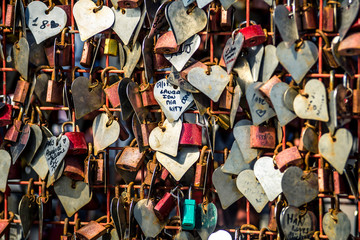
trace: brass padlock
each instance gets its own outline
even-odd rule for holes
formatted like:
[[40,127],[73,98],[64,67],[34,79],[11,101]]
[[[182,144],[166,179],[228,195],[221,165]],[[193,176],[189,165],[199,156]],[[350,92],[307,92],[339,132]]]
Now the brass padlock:
[[63,103],[63,95],[64,81],[61,80],[63,79],[57,80],[57,78],[56,69],[54,69],[52,73],[51,79],[49,80],[48,81],[47,89],[46,102],[58,105],[62,105]]
[[109,77],[106,76],[108,71],[111,70],[118,70],[116,67],[110,66],[104,69],[101,74],[101,79],[103,83],[103,89],[114,109],[115,108],[119,106],[120,106],[120,100],[118,92],[118,88],[121,78],[120,80],[119,76],[115,79],[119,79],[119,80],[112,84],[108,86],[109,82]]
[[105,41],[104,51],[104,55],[117,56],[118,54],[118,44],[117,40],[113,39],[110,37],[108,38],[106,38]]
[[30,83],[20,76],[20,78],[17,82],[17,83],[14,94],[13,99],[14,102],[24,104],[26,99],[27,95],[30,85]]
[[21,131],[22,126],[23,108],[21,107],[19,111],[18,117],[17,118],[13,120],[13,125],[11,125],[9,129],[7,131],[5,135],[4,139],[11,142],[16,142],[18,138],[19,134]]
[[339,9],[341,5],[339,1],[329,0],[327,0],[326,5],[327,6],[323,7],[323,21],[322,30],[326,32],[334,32],[338,30],[337,22],[338,10]]
[[250,144],[251,148],[268,149],[273,149],[275,148],[276,140],[276,132],[275,128],[271,127],[263,126],[258,126],[252,125],[250,128]]
[[135,147],[136,143],[136,139],[132,140],[132,141],[129,146],[124,147],[124,149],[117,155],[115,160],[116,162],[116,166],[121,169],[129,171],[136,171],[139,169],[143,162],[145,158],[145,152],[140,152],[138,147]]
[[82,240],[94,240],[99,238],[105,234],[110,227],[112,227],[113,226],[109,223],[103,226],[103,225],[99,223],[102,221],[107,220],[107,216],[102,216],[104,217],[101,217],[95,221],[91,221],[86,225],[81,228],[75,233],[76,237]]
[[92,37],[84,42],[83,49],[80,61],[80,65],[86,68],[90,68],[93,61],[93,54],[94,48],[96,44],[95,43],[94,37]]
[[324,41],[325,45],[322,47],[323,53],[324,58],[328,65],[332,68],[338,68],[339,66],[339,65],[336,61],[334,57],[332,52],[331,45],[328,38],[327,37],[322,31],[318,30],[315,31],[319,34],[321,34],[320,35]]
[[194,186],[197,187],[203,187],[205,179],[204,180],[206,168],[207,162],[205,158],[205,154],[206,154],[208,147],[203,145],[200,156],[199,161],[196,165],[194,181]]

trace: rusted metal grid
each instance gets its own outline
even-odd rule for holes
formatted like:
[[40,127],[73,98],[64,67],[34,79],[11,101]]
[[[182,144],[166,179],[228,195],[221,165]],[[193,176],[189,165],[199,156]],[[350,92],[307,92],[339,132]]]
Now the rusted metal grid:
[[[316,37],[318,42],[318,52],[319,58],[317,64],[318,73],[308,73],[306,77],[317,78],[322,81],[329,81],[330,74],[326,73],[323,73],[323,65],[322,48],[323,40],[318,34],[312,33],[314,34],[306,34]],[[324,200],[326,198],[332,198],[332,195],[320,194],[318,196],[318,206],[319,211],[317,217],[319,224],[320,238],[327,238],[323,231],[322,223]],[[72,12],[75,0],[71,0],[71,26],[72,62],[72,69],[75,65],[75,36],[73,35],[79,33],[75,28],[74,18]],[[200,34],[209,34],[209,50],[210,60],[214,62],[214,35],[231,35],[231,32],[201,32]],[[105,186],[107,222],[110,222],[110,205],[111,197],[114,193],[114,186],[109,184]],[[6,95],[6,72],[17,71],[13,68],[7,68],[5,60],[3,60],[0,70],[3,75],[3,94]],[[322,30],[323,6],[323,0],[319,0],[319,29]],[[241,230],[241,233],[246,234],[248,240],[253,236],[258,236],[260,231],[250,230]],[[246,6],[246,21],[247,27],[250,23],[250,0],[245,0]],[[246,199],[246,203],[244,207],[246,211],[246,223],[251,225],[250,216],[250,204]],[[5,219],[8,219],[8,197],[10,193],[6,192],[4,195],[4,201]],[[66,107],[55,107],[41,106],[40,110],[53,110],[57,111],[69,109]],[[350,118],[357,122],[357,137],[359,140],[360,132],[360,117],[352,115]],[[323,162],[319,154],[315,154],[310,157],[318,159],[318,169],[322,168]],[[63,225],[65,221],[48,221],[43,224],[54,225]],[[34,185],[38,187],[38,194],[41,195],[41,187],[42,181],[41,180],[35,180]],[[28,185],[29,181],[13,181],[8,184],[20,185]],[[5,28],[2,33],[3,39],[3,46],[5,46],[7,41],[5,34],[11,30]],[[221,111],[213,111],[213,104],[211,101],[211,113],[216,114],[229,114],[229,112]],[[276,232],[265,231],[270,239],[276,239]],[[120,147],[109,147],[106,150],[108,156],[109,151],[117,151],[123,148]],[[3,22],[4,20],[6,5],[6,1],[2,1],[2,10]],[[109,161],[113,161],[115,160],[106,158],[107,179],[109,176]],[[286,127],[283,127],[283,147],[285,147],[286,137]],[[76,213],[69,224],[74,226],[75,222],[78,217],[78,213]],[[358,61],[357,73],[354,77],[359,77],[360,65],[360,61]],[[119,70],[111,70],[110,73],[122,73],[125,71]],[[354,199],[354,195],[340,196],[343,198]],[[179,229],[179,227],[173,226],[166,226],[165,229]],[[142,167],[141,182],[144,180],[144,167]],[[354,78],[350,80],[350,86],[354,89]],[[163,71],[158,71],[154,74],[166,74],[169,72]],[[344,74],[335,74],[335,78],[342,78]],[[360,215],[358,215],[358,232],[360,228]],[[237,229],[225,229],[228,231],[233,233]],[[109,56],[106,59],[106,66],[109,66]],[[43,72],[51,72],[53,69],[44,69]],[[120,111],[120,109],[110,108],[110,111]],[[88,72],[88,70],[79,69],[78,72]],[[134,189],[139,189],[141,185],[134,185]],[[128,185],[120,185],[120,188],[125,189]],[[275,34],[268,29],[268,35],[272,35]],[[214,152],[222,154],[225,151],[217,151]],[[106,105],[109,106],[109,102],[106,98]],[[188,187],[184,187],[180,188],[185,191]],[[14,223],[20,223],[20,220],[15,220]],[[108,5],[109,0],[105,0],[105,4]],[[325,34],[329,36],[333,36],[337,34]],[[321,135],[321,125],[320,127],[319,138]],[[4,48],[4,54],[6,55],[6,49]],[[99,111],[105,111],[102,107]],[[359,168],[359,164],[357,163],[357,171]],[[88,223],[82,221],[82,225]],[[358,209],[360,206],[360,202],[358,202]],[[159,112],[162,110],[152,110]],[[42,240],[42,235],[38,237]],[[190,112],[197,113],[197,111],[192,111]],[[95,186],[99,187],[103,188],[103,186]],[[38,222],[34,222],[36,225]],[[67,71],[71,70],[63,70]]]

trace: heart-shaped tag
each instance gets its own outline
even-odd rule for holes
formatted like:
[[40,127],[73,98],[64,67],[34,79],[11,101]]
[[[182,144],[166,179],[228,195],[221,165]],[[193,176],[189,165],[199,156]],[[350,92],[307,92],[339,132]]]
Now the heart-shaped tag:
[[73,182],[73,180],[63,175],[59,180],[54,183],[54,190],[59,199],[63,206],[66,212],[68,217],[70,217],[88,203],[89,203],[92,197],[92,193],[90,190],[89,185],[83,182],[84,181],[79,181]]
[[244,161],[243,157],[237,142],[235,140],[232,145],[230,153],[224,164],[221,168],[221,169],[224,173],[237,175],[242,171],[246,169],[250,169],[250,165]]
[[282,180],[283,173],[281,173],[279,169],[275,169],[274,166],[273,158],[269,157],[261,157],[255,162],[254,169],[254,173],[256,177],[260,183],[266,194],[269,201],[273,201],[278,195],[282,193],[281,182],[281,178]]
[[261,185],[257,180],[253,170],[249,169],[242,171],[238,176],[236,180],[236,185],[239,190],[246,198],[251,204],[258,213],[260,213],[268,202],[269,201]]
[[[167,120],[165,120],[161,128],[159,127],[154,128],[151,132],[149,138],[149,144],[152,149],[169,155],[175,157],[177,156],[178,152],[178,148],[180,136],[182,128],[182,122],[180,119],[177,121],[175,121],[171,123]],[[168,140],[171,139],[171,141]]]
[[211,234],[215,229],[217,224],[217,209],[214,203],[208,203],[205,208],[204,208],[203,204],[198,204],[196,210],[196,227],[195,227],[198,233],[202,240],[207,240]]
[[323,83],[316,79],[310,79],[306,84],[304,89],[303,94],[298,94],[294,100],[293,104],[294,110],[297,116],[303,119],[308,119],[322,121],[327,122],[329,118],[328,115],[326,91],[325,87]]
[[295,81],[298,85],[301,82],[307,73],[316,62],[318,58],[318,50],[315,44],[310,41],[304,40],[300,47],[296,49],[296,44],[292,44],[288,49],[285,42],[282,42],[277,46],[276,55],[278,59],[281,64],[291,75],[291,76]]
[[50,81],[50,77],[49,75],[45,73],[40,73],[36,78],[36,83],[34,91],[35,94],[39,100],[41,104],[42,105],[46,105],[47,87],[49,79]]
[[120,101],[121,115],[123,121],[125,121],[131,116],[134,111],[130,102],[127,96],[127,92],[126,94],[127,89],[127,85],[131,82],[132,82],[130,78],[123,78],[120,82],[118,88],[118,93]]
[[5,192],[7,184],[8,176],[11,164],[12,164],[10,155],[6,150],[2,149],[0,149],[0,160],[1,158],[0,165],[1,172],[0,177],[0,190],[1,192]]
[[45,149],[45,156],[49,169],[49,175],[52,176],[62,161],[66,154],[69,148],[70,144],[68,137],[64,135],[62,135],[59,140],[58,138],[54,136],[49,138]]
[[237,0],[220,0],[220,2],[223,8],[227,11],[236,1]]
[[43,2],[39,1],[34,1],[29,3],[26,9],[26,23],[33,35],[37,44],[39,44],[45,40],[56,35],[60,33],[64,27],[66,27],[67,20],[67,16],[65,11],[62,8],[54,6],[52,10],[47,13],[48,7]]
[[29,164],[30,164],[35,154],[39,148],[42,142],[43,135],[42,134],[41,128],[37,125],[33,124],[29,124],[30,126],[30,135],[27,146],[26,147],[20,157],[21,160],[26,162]]
[[46,146],[48,138],[52,136],[52,133],[46,127],[42,126],[43,137],[42,140],[41,144],[38,150],[33,158],[32,163],[31,161],[30,165],[39,176],[40,178],[44,180],[47,175],[49,169],[46,161],[45,154]]
[[303,173],[303,171],[298,167],[293,166],[286,169],[283,175],[281,183],[282,189],[285,196],[287,200],[289,205],[299,207],[304,204],[309,202],[316,198],[319,192],[318,187],[318,175],[312,172],[308,173]]
[[198,148],[194,147],[189,147],[185,148],[182,148],[178,153],[176,157],[172,157],[168,155],[164,154],[160,152],[156,152],[156,157],[159,162],[169,171],[176,181],[179,181],[182,177],[188,170],[198,159],[200,155]]
[[199,47],[200,45],[201,39],[199,35],[195,34],[195,35],[186,40],[183,44],[181,44],[178,52],[171,54],[164,54],[165,58],[175,67],[177,71],[181,71],[184,67],[193,54],[194,54]]
[[104,103],[104,93],[102,88],[102,84],[98,84],[95,88],[89,89],[89,79],[85,77],[80,76],[74,80],[71,86],[71,89],[73,97],[75,112],[75,116],[77,120],[92,112],[100,108]]
[[104,5],[98,8],[93,1],[89,0],[79,0],[74,4],[73,9],[73,13],[77,26],[79,30],[81,41],[85,41],[96,34],[101,32],[109,28],[113,25],[115,19],[114,12],[108,7]]
[[340,19],[339,35],[341,40],[345,37],[348,31],[354,22],[358,15],[359,9],[359,0],[354,0],[350,1],[342,1],[340,11]]
[[184,5],[184,7],[188,7],[191,3],[195,2],[195,0],[182,0],[182,1]]
[[270,99],[272,104],[274,108],[278,119],[281,126],[284,126],[293,120],[297,117],[294,113],[285,107],[284,98],[284,93],[289,89],[289,85],[287,83],[281,82],[276,84],[272,87],[272,88],[270,92]]
[[14,44],[12,50],[13,48],[14,60],[15,68],[25,80],[28,80],[29,59],[30,50],[29,49],[29,45],[27,40],[25,37],[21,37],[19,41]]
[[233,69],[233,70],[238,76],[236,79],[237,83],[240,85],[242,93],[246,93],[247,88],[252,84],[254,83],[250,66],[246,58],[242,57],[238,57],[238,58]]
[[32,196],[37,197],[34,195],[24,195],[21,199],[18,209],[19,214],[21,223],[23,230],[23,234],[25,239],[28,239],[33,221],[37,218],[38,214],[38,208],[39,210],[37,203],[32,198]]
[[234,89],[234,94],[233,94],[231,107],[230,114],[230,128],[233,128],[234,124],[234,123],[239,106],[241,97],[242,97],[242,92],[240,87],[241,86],[237,84]]
[[278,65],[279,62],[276,56],[276,47],[273,45],[267,45],[265,48],[264,55],[261,68],[260,71],[261,76],[260,80],[263,82],[265,82],[269,80],[273,74]]
[[156,100],[160,106],[166,117],[169,122],[177,121],[182,114],[193,102],[193,97],[191,93],[185,91],[180,88],[172,86],[166,79],[162,79],[157,82],[154,87],[154,96]]
[[192,11],[188,13],[188,9],[184,7],[183,3],[180,1],[174,1],[167,6],[165,15],[172,30],[174,34],[177,44],[179,45],[185,42],[190,37],[204,29],[207,23],[207,19],[206,14],[201,8],[195,7]]
[[230,82],[230,78],[224,69],[217,65],[211,66],[209,75],[207,71],[202,68],[198,67],[191,69],[188,74],[188,80],[192,85],[203,93],[216,103],[219,99],[226,86]]
[[258,81],[259,74],[261,66],[263,56],[264,52],[264,48],[262,44],[257,46],[249,47],[247,49],[247,53],[246,58],[249,64],[252,74],[253,80],[254,82]]
[[237,59],[240,53],[244,42],[244,38],[243,34],[239,32],[235,37],[233,36],[227,40],[226,44],[224,48],[223,53],[222,55],[227,69],[227,73],[230,74]]
[[286,6],[282,5],[277,5],[274,12],[274,20],[278,30],[279,30],[282,39],[287,46],[288,47],[294,43],[297,39],[299,39],[298,31],[295,17],[290,15],[292,14],[289,11]]
[[263,96],[260,92],[259,89],[262,85],[263,84],[259,82],[255,82],[248,87],[246,91],[246,99],[248,103],[250,109],[252,120],[254,125],[258,125],[277,115],[274,111],[266,101]]
[[350,221],[348,217],[345,213],[341,212],[333,213],[332,217],[332,213],[329,212],[324,215],[323,220],[323,229],[329,240],[333,240],[348,239],[349,236],[351,231],[351,225]]
[[338,129],[333,137],[328,133],[322,135],[319,141],[319,151],[322,156],[341,174],[343,174],[344,169],[353,144],[353,136],[348,130],[344,128]]
[[123,67],[125,78],[130,78],[141,56],[141,46],[139,42],[136,42],[132,48],[132,49],[125,45],[124,44],[124,48],[126,55],[126,62],[124,68]]
[[165,227],[166,223],[164,222],[160,222],[154,212],[154,205],[152,200],[143,199],[139,201],[135,204],[134,211],[134,216],[146,238],[155,238],[162,230]]
[[113,26],[112,27],[112,28],[126,46],[129,42],[140,20],[141,15],[141,11],[140,8],[119,8],[116,10],[113,6],[112,8],[111,8],[114,13],[115,19]]
[[314,213],[308,210],[302,211],[295,207],[291,206],[286,206],[288,207],[283,208],[281,212],[280,218],[281,228],[287,240],[288,239],[311,239],[313,235],[316,228],[316,217]]
[[305,127],[302,132],[301,135],[301,141],[305,149],[313,153],[318,153],[318,147],[319,137],[317,133],[313,128],[309,127]]
[[221,205],[223,209],[226,209],[235,202],[240,199],[243,195],[238,189],[236,185],[236,179],[233,179],[231,174],[227,174],[222,171],[220,166],[216,169],[215,169],[212,175],[212,181],[215,188],[219,197]]
[[245,163],[249,163],[254,160],[257,156],[259,150],[251,148],[250,143],[250,126],[248,121],[247,121],[242,120],[235,124],[233,131],[233,134],[240,150],[240,153],[241,151]]
[[92,128],[93,132],[94,150],[94,153],[96,156],[99,151],[104,149],[114,143],[119,137],[120,131],[120,127],[118,122],[114,119],[113,119],[110,124],[108,115],[106,113],[102,113],[95,118],[93,122]]
[[30,136],[31,133],[30,126],[29,124],[25,124],[22,129],[19,138],[18,136],[18,141],[10,147],[10,152],[12,159],[12,164],[15,164],[19,157],[26,147],[26,146],[28,143]]

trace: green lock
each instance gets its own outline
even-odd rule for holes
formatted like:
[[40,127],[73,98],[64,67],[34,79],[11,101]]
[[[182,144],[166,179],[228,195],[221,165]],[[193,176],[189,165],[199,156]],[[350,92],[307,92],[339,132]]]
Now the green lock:
[[182,229],[187,230],[192,230],[195,228],[195,224],[196,206],[196,201],[193,199],[191,199],[191,189],[192,187],[190,185],[189,192],[189,199],[185,199],[183,207],[183,212]]

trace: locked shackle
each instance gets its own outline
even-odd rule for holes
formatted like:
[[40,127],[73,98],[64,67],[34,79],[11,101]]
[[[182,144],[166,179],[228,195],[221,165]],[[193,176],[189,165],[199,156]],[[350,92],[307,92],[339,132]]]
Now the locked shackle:
[[328,38],[324,33],[324,32],[318,29],[316,29],[316,34],[317,32],[324,41],[325,45],[326,48],[330,48],[331,46],[331,44]]
[[259,233],[259,240],[263,240],[264,235],[266,238],[266,231],[268,231],[268,228],[262,228]]
[[309,171],[310,167],[309,166],[309,161],[311,152],[310,151],[306,153],[304,163],[305,161],[305,171]]
[[81,68],[77,66],[75,66],[72,70],[71,75],[72,73],[71,77],[72,75],[72,82],[74,82],[75,78],[75,72],[79,69]]
[[258,229],[255,225],[249,224],[243,224],[240,228],[240,230],[249,230],[258,231]]
[[205,162],[204,163],[205,159],[205,155],[208,148],[206,145],[202,147],[199,160],[199,163],[203,165]]
[[105,68],[104,68],[101,74],[101,79],[103,83],[103,89],[107,87],[106,86],[108,85],[108,77],[105,75],[109,72],[107,71],[114,70],[119,70],[115,67],[113,66],[109,66]]
[[228,157],[229,151],[229,149],[228,148],[224,148],[223,158],[224,162],[225,163]]
[[65,39],[66,33],[70,30],[68,29],[70,28],[66,27],[62,30],[61,34],[61,38],[60,43],[61,46],[65,46]]
[[94,13],[96,13],[102,9],[103,5],[104,4],[102,0],[97,0],[96,4],[97,8],[96,6],[93,10]]
[[68,232],[69,220],[68,218],[65,218],[64,223],[63,235],[66,236]]
[[[282,148],[282,143],[279,143],[276,147],[274,151],[274,156],[275,156],[279,153],[279,149]],[[285,145],[289,147],[289,148],[294,146],[293,145],[291,142],[286,142],[286,144]]]
[[52,11],[55,6],[55,3],[52,2],[52,0],[49,0],[49,6],[47,10],[45,10],[46,15],[47,15]]
[[143,182],[140,187],[140,191],[139,189],[140,193],[140,200],[144,199],[145,198],[145,194],[144,189],[146,184],[144,183],[146,182]]
[[130,182],[128,185],[126,193],[126,202],[130,203],[131,197],[131,191],[134,185],[134,182]]
[[24,111],[24,108],[21,106],[19,110],[19,113],[17,119],[19,121],[21,121]]
[[94,221],[98,223],[105,221],[103,220],[107,220],[107,216],[103,216],[99,217],[99,218]]
[[[135,138],[130,142],[129,147],[135,147],[137,143],[136,138]],[[155,155],[155,154],[154,153],[154,155]]]
[[25,194],[29,196],[33,195],[34,189],[33,190],[33,185],[34,179],[32,178],[30,178],[28,184],[27,190],[27,194]]
[[103,107],[108,117],[108,121],[106,123],[106,127],[109,127],[115,119],[115,118],[111,112],[110,111],[108,107],[104,104]]
[[335,70],[331,70],[330,73],[329,84],[329,88],[330,90],[334,90],[335,80]]
[[61,129],[63,134],[64,132],[65,134],[65,126],[68,125],[72,125],[73,128],[73,132],[80,132],[76,130],[78,130],[75,125],[75,122],[72,122],[68,121],[63,123]]
[[[240,23],[238,28],[240,29],[245,28],[243,27],[247,25],[247,21],[244,21]],[[249,21],[249,25],[257,25],[257,23],[255,21],[251,20]]]

